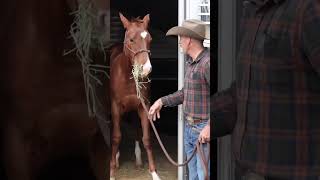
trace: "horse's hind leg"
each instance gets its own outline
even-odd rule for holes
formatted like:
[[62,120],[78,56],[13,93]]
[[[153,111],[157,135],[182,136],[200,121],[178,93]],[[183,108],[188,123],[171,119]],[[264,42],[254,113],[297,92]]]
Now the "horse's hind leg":
[[139,141],[137,140],[135,140],[135,150],[136,162],[136,166],[137,168],[141,168],[143,164],[142,162],[141,153],[141,149],[139,143]]
[[133,126],[135,131],[134,135],[135,145],[135,149],[136,163],[135,163],[137,168],[141,168],[143,164],[142,161],[141,154],[141,150],[140,146],[139,141],[142,135],[141,134],[141,129],[140,120],[138,114],[135,112],[131,112],[130,114],[129,112],[130,123],[134,125]]
[[105,142],[102,134],[99,129],[98,131],[91,139],[89,146],[89,156],[92,169],[95,175],[97,180],[105,180],[110,177],[109,172],[109,167],[110,153],[110,149]]
[[119,107],[114,103],[112,103],[111,112],[112,110],[112,121],[113,125],[112,134],[112,149],[110,165],[110,179],[114,179],[115,178],[116,164],[116,155],[118,151],[120,142],[121,140],[121,132],[120,128],[121,114]]
[[139,106],[138,113],[141,120],[141,124],[143,133],[142,142],[143,140],[144,147],[147,153],[148,160],[149,166],[149,170],[152,176],[152,179],[155,180],[160,180],[159,176],[157,175],[156,170],[153,153],[152,150],[150,134],[150,128],[149,121],[147,115],[147,114],[142,107],[143,106]]

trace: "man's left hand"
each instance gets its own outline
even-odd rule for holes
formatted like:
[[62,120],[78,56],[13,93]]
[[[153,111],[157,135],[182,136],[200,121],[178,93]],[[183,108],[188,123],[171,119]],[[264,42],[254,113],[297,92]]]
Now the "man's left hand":
[[205,126],[201,131],[198,139],[201,143],[205,143],[210,141],[210,124],[209,124]]

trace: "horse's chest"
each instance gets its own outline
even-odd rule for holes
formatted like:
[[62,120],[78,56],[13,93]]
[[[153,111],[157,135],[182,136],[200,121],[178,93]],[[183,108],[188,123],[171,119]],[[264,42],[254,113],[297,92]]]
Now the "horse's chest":
[[140,101],[135,94],[131,95],[128,95],[122,98],[120,102],[122,108],[124,112],[133,111],[131,110],[136,110],[140,103]]

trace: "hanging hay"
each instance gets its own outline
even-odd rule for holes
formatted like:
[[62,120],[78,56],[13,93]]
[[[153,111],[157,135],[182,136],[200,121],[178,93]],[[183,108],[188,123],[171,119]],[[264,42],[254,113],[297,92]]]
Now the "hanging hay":
[[91,2],[84,0],[79,2],[78,10],[70,14],[74,16],[74,21],[70,27],[70,35],[74,42],[75,48],[63,54],[66,55],[70,53],[75,52],[77,57],[80,61],[82,66],[85,89],[87,101],[89,117],[94,117],[97,112],[97,105],[96,98],[97,100],[96,89],[96,85],[104,85],[98,78],[97,74],[103,73],[105,75],[109,78],[109,76],[106,71],[107,66],[95,64],[91,56],[90,50],[97,49],[104,54],[104,60],[106,56],[104,49],[103,42],[104,36],[104,32],[99,32],[97,26],[97,19],[96,14],[97,10],[93,6]]
[[143,65],[140,65],[135,63],[133,66],[132,71],[132,75],[135,82],[137,95],[138,98],[142,98],[142,99],[145,97],[141,97],[141,88],[143,87],[145,88],[144,84],[150,82],[150,81],[147,77],[147,81],[142,81],[143,77],[142,79]]

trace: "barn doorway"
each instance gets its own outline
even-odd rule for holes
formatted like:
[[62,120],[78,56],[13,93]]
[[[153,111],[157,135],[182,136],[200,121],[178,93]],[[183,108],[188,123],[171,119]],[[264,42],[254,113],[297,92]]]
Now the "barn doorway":
[[[177,43],[177,39],[173,37],[166,37],[165,34],[168,29],[177,24],[177,12],[178,2],[168,1],[170,0],[160,1],[152,1],[139,0],[135,1],[125,0],[112,0],[110,4],[111,5],[110,20],[111,27],[110,32],[110,40],[113,42],[123,42],[124,29],[119,17],[119,12],[129,19],[140,16],[142,19],[146,14],[150,14],[150,18],[149,31],[152,37],[151,50],[151,62],[153,67],[151,77],[152,82],[151,89],[151,104],[162,96],[175,92],[177,90],[178,82]],[[141,123],[139,122],[128,122],[131,120],[124,120],[121,125],[122,133],[122,141],[120,145],[120,156],[119,160],[120,166],[116,174],[117,179],[122,180],[146,180],[152,178],[148,172],[147,157],[141,141],[140,144],[142,155],[143,167],[139,168],[135,167],[135,141],[134,139],[136,131],[132,123]],[[155,124],[168,151],[175,160],[177,157],[177,108],[162,108],[161,117]],[[177,168],[169,163],[167,160],[154,136],[152,131],[152,143],[158,174],[163,179],[173,180],[177,179]],[[170,4],[170,6],[164,7],[164,3]]]
[[[178,24],[178,1],[165,0],[159,1],[154,1],[138,0],[134,1],[126,0],[111,0],[110,5],[111,9],[110,16],[110,40],[113,42],[123,42],[124,31],[119,16],[119,11],[128,18],[143,16],[150,13],[150,18],[149,31],[153,39],[151,45],[151,62],[153,67],[151,77],[152,82],[151,91],[151,104],[159,98],[177,91],[178,85],[178,46],[176,37],[166,37],[165,35],[168,29]],[[147,158],[141,142],[140,143],[144,165],[142,169],[135,169],[135,154],[134,156],[135,143],[133,138],[135,131],[129,123],[123,122],[121,127],[122,131],[122,141],[120,147],[120,167],[117,172],[117,176],[120,180],[125,179],[131,180],[150,179],[151,177],[148,173]],[[173,159],[177,160],[178,139],[177,135],[178,125],[178,107],[173,108],[163,108],[161,111],[161,119],[156,121],[155,125],[159,132],[162,140]],[[174,180],[178,179],[178,168],[174,166],[167,160],[158,143],[153,135],[153,146],[156,164],[159,174],[162,179]],[[216,142],[213,142],[211,150],[211,157],[213,173],[211,179],[216,179]],[[212,63],[214,75],[211,77],[216,77],[216,63]],[[216,84],[213,83],[210,94],[216,92]],[[203,13],[207,19],[208,12]],[[212,47],[216,48],[214,41]],[[213,21],[215,25],[218,21]]]

